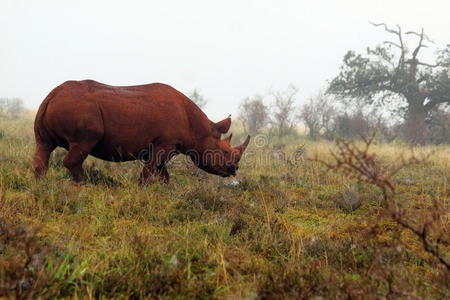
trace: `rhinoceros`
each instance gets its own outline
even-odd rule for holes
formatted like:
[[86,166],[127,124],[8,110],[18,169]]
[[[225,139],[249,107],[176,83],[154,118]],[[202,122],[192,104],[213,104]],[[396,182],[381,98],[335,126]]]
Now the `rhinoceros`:
[[53,89],[40,105],[35,120],[34,127],[36,146],[33,162],[34,173],[38,178],[46,173],[51,152],[57,147],[62,147],[68,150],[62,164],[69,170],[75,182],[84,184],[85,178],[82,165],[88,154],[105,161],[120,162],[138,160],[144,161],[143,169],[140,178],[142,184],[160,179],[168,183],[169,177],[165,164],[176,154],[184,154],[191,158],[194,164],[206,172],[224,177],[235,175],[241,158],[250,140],[250,136],[238,147],[231,147],[231,135],[221,140],[221,135],[227,133],[231,124],[230,117],[216,123],[210,121],[198,106],[186,96],[169,85],[160,83],[132,86],[111,86],[91,80],[68,81]]

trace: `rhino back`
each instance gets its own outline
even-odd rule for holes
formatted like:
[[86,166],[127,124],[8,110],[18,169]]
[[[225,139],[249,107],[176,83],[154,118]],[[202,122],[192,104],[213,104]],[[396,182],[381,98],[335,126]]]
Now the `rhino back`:
[[47,120],[47,127],[51,128],[60,146],[66,146],[68,140],[78,139],[82,136],[99,138],[97,143],[91,154],[99,158],[110,160],[129,160],[136,159],[139,154],[151,144],[160,143],[179,145],[189,149],[195,145],[200,136],[209,135],[210,121],[206,116],[191,100],[175,89],[167,85],[158,83],[136,86],[110,86],[89,80],[84,81],[69,81],[60,86],[57,94],[48,105]]
[[94,96],[99,105],[102,115],[105,132],[104,137],[99,145],[100,150],[120,148],[124,155],[129,154],[136,157],[143,149],[148,148],[150,144],[160,143],[173,144],[189,144],[192,138],[189,120],[184,103],[184,99],[170,89],[163,85],[150,85],[141,87],[136,90],[122,89],[115,89],[114,92],[106,91]]

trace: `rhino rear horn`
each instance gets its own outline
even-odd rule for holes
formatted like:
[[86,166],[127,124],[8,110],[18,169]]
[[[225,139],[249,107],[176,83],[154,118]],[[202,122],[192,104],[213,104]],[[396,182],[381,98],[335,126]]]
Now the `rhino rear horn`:
[[231,141],[233,134],[231,133],[228,137],[223,140],[228,141],[226,142],[231,143]]

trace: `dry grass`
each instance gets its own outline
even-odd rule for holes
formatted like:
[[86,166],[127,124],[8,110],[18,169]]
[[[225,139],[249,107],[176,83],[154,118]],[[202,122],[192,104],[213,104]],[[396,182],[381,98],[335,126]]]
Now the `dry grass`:
[[[169,185],[157,184],[143,188],[136,184],[140,167],[139,163],[112,164],[89,158],[85,165],[92,183],[80,187],[73,185],[60,162],[63,150],[55,154],[47,178],[39,182],[35,181],[30,170],[30,161],[33,150],[32,120],[28,119],[0,122],[0,175],[0,296],[22,297],[135,298],[280,298],[310,298],[316,296],[331,298],[446,298],[450,296],[449,273],[435,257],[424,251],[421,241],[414,234],[398,225],[384,211],[382,194],[377,188],[354,181],[339,173],[325,173],[326,168],[319,163],[300,159],[296,165],[292,155],[305,141],[292,141],[282,145],[273,142],[262,148],[252,147],[253,153],[242,164],[237,178],[225,179],[209,176],[205,179],[193,175],[190,170],[175,164],[171,167],[172,180]],[[425,155],[433,150],[434,154],[425,164],[407,166],[396,175],[396,198],[418,217],[436,200],[448,210],[450,197],[450,147],[441,146],[414,149],[417,155]],[[395,166],[401,156],[410,153],[405,145],[381,144],[371,147],[383,164]],[[305,143],[306,155],[330,162],[334,161],[329,152],[335,145],[323,142]],[[347,207],[340,203],[356,196],[359,205]],[[280,149],[289,154],[287,159],[272,155],[271,151]]]

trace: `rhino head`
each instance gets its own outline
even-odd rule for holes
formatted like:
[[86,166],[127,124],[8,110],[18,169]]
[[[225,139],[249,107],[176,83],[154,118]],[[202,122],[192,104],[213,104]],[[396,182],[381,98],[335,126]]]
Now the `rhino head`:
[[190,155],[195,164],[201,169],[209,173],[225,177],[236,175],[236,172],[239,168],[239,162],[250,140],[250,136],[248,136],[242,145],[235,147],[231,147],[231,142],[232,134],[222,140],[221,135],[227,133],[231,125],[231,118],[229,117],[217,123],[211,122],[211,129],[210,133],[202,138],[201,142],[197,146],[196,153]]

